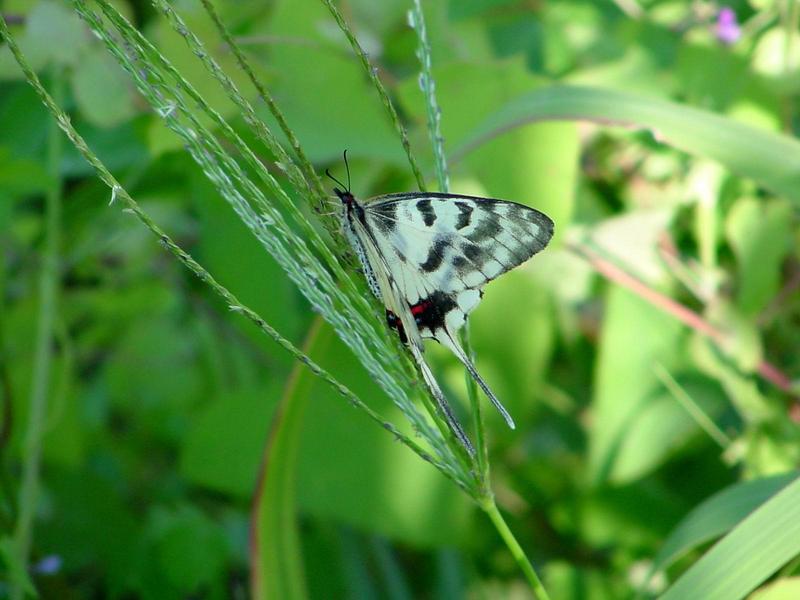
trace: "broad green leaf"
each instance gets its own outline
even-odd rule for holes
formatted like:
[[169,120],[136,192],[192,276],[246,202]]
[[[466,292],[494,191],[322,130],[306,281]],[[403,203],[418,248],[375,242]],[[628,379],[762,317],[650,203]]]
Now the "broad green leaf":
[[262,452],[274,406],[275,386],[266,385],[233,392],[217,393],[209,405],[194,412],[189,430],[183,439],[180,467],[182,473],[192,482],[220,492],[247,498],[251,496],[255,487]]
[[763,351],[760,332],[757,323],[724,299],[720,299],[706,310],[705,316],[709,321],[727,334],[718,346],[724,356],[743,373],[754,373],[763,359]]
[[[10,152],[10,156],[6,160],[13,158],[18,160],[25,158],[41,161],[42,153],[48,129],[47,114],[46,110],[38,100],[35,92],[26,83],[3,83],[3,92],[0,96],[0,121],[3,125],[0,129],[0,144]],[[45,170],[42,164],[41,171]]]
[[[4,197],[23,196],[30,194],[42,193],[47,190],[51,183],[50,177],[42,167],[41,163],[26,159],[12,158],[8,149],[0,145],[0,192]],[[4,200],[2,210],[10,210],[12,203]]]
[[674,529],[667,538],[653,562],[653,571],[664,570],[690,550],[714,539],[730,530],[750,513],[789,483],[797,478],[797,473],[770,477],[737,483],[715,494],[694,508]]
[[[51,469],[47,478],[48,491],[59,499],[57,512],[44,515],[37,527],[36,544],[63,558],[63,570],[68,573],[96,570],[107,578],[111,595],[123,595],[132,591],[133,581],[142,575],[140,562],[144,539],[147,535],[142,524],[143,514],[149,507],[132,508],[119,485],[126,480],[118,471],[100,476],[92,470],[88,462],[75,469]],[[94,458],[109,459],[108,455],[101,452]],[[152,466],[152,456],[150,461],[136,464]],[[112,444],[111,451],[120,447]],[[117,470],[124,465],[115,463]],[[145,443],[143,447],[152,448]],[[129,472],[132,479],[136,476]]]
[[795,600],[800,597],[800,577],[789,577],[791,578],[780,579],[765,586],[753,594],[749,600]]
[[[755,379],[745,374],[708,339],[696,333],[692,338],[689,347],[693,362],[704,373],[718,380],[724,388],[730,400],[744,420],[752,422],[767,421],[776,417],[775,407],[771,405],[760,389]],[[730,354],[735,357],[738,350],[744,356],[748,355],[747,348],[739,349],[733,347]]]
[[795,71],[791,70],[787,71],[787,67],[796,69],[800,62],[800,48],[789,43],[787,39],[787,29],[777,24],[761,35],[753,52],[753,69],[764,75],[775,77],[787,76]]
[[88,45],[90,38],[86,34],[85,27],[78,16],[66,4],[49,0],[38,3],[28,16],[28,27],[26,35],[38,40],[42,47],[48,50],[50,59],[58,64],[72,66],[76,65],[81,57],[81,52]]
[[663,596],[661,600],[675,600],[693,597],[708,600],[736,600],[744,597],[791,559],[800,554],[800,477],[795,480],[760,506],[736,526],[731,532],[715,545],[671,586]]
[[[21,48],[31,60],[35,69],[41,69],[50,63],[65,66],[77,65],[83,51],[89,43],[90,39],[85,33],[85,28],[76,14],[64,3],[51,0],[43,0],[35,3],[25,17],[25,28],[18,35]],[[0,49],[0,79],[22,78],[22,73],[7,47],[3,45]],[[10,7],[5,9],[11,11]]]
[[[222,201],[206,179],[197,174],[192,179],[193,207],[197,214],[198,222],[204,233],[200,237],[195,254],[200,261],[217,276],[224,285],[234,290],[241,301],[250,306],[271,323],[275,323],[285,337],[294,341],[298,340],[309,319],[303,312],[306,304],[292,282],[272,257],[267,254],[230,207]],[[240,321],[237,325],[244,332],[284,364],[288,362],[286,355],[246,323]]]
[[464,2],[460,0],[448,0],[448,14],[451,19],[456,20],[468,18],[480,15],[486,11],[495,10],[513,4],[517,3],[513,0],[475,0],[468,2]]
[[219,585],[220,577],[224,572],[227,555],[226,541],[221,531],[209,517],[193,506],[185,505],[169,511],[158,508],[151,516],[151,533],[154,538],[154,558],[169,589],[173,589],[177,595],[184,597],[212,590]]
[[588,598],[617,598],[626,597],[629,591],[621,582],[613,582],[602,569],[573,564],[567,562],[549,561],[546,566],[544,572],[544,579],[548,592],[552,597],[561,600],[582,600]]
[[[500,280],[491,284],[481,305],[470,317],[471,335],[479,369],[514,417],[522,432],[524,425],[537,410],[537,402],[555,341],[555,325],[550,295],[535,277],[537,264],[531,264],[506,275]],[[489,421],[497,424],[496,434],[506,440],[512,436],[491,406],[487,403],[484,414]],[[454,385],[464,381],[463,367],[448,356],[451,367],[448,380]],[[485,402],[485,398],[479,397],[479,402]]]
[[[451,192],[474,193],[511,200],[532,206],[548,214],[556,223],[555,239],[559,239],[572,219],[576,181],[578,173],[579,143],[577,127],[570,123],[538,123],[517,130],[501,139],[493,140],[465,159],[470,173],[477,177],[481,185],[479,189],[465,189],[465,182],[454,178],[461,168],[457,161],[451,160],[450,168],[454,175]],[[501,105],[541,82],[527,71],[521,59],[496,64],[453,62],[434,70],[437,97],[442,110],[442,125],[446,149],[456,148],[474,129],[474,124],[489,115]],[[422,95],[414,78],[403,84],[401,96],[405,107],[420,120],[424,120],[425,110]]]
[[304,44],[279,44],[270,48],[268,67],[274,76],[270,88],[310,159],[314,161],[338,160],[345,148],[351,157],[365,156],[383,159],[404,167],[406,163],[401,146],[389,123],[376,91],[371,87],[358,60],[353,57],[346,40],[322,2],[300,3],[291,0],[281,0],[275,4],[268,32],[278,37],[304,39]]
[[[595,374],[595,383],[592,407],[593,419],[589,444],[589,472],[591,482],[598,483],[608,480],[618,483],[632,480],[646,473],[653,465],[652,456],[664,454],[672,445],[671,440],[637,435],[633,427],[655,391],[661,387],[654,373],[654,365],[659,362],[669,368],[678,360],[683,326],[672,317],[625,289],[615,286],[608,289],[606,307]],[[681,411],[674,410],[673,417],[682,421]]]
[[551,86],[521,96],[502,107],[477,126],[460,148],[459,155],[467,152],[493,138],[530,122],[561,120],[585,120],[638,127],[649,129],[657,139],[689,153],[708,157],[720,162],[733,172],[753,179],[763,186],[800,203],[800,142],[790,137],[757,129],[708,111],[659,99],[639,96],[611,90],[573,86]]
[[737,257],[738,277],[736,281],[737,292],[736,297],[738,307],[746,316],[753,316],[765,307],[768,302],[776,295],[781,283],[781,271],[783,260],[791,248],[792,239],[791,206],[788,202],[777,201],[765,203],[753,198],[741,198],[731,209],[726,222],[726,231],[728,239]]
[[[282,397],[273,416],[269,434],[264,448],[257,486],[254,494],[251,530],[250,578],[253,597],[258,600],[277,599],[296,600],[308,597],[305,580],[297,522],[296,487],[298,450],[301,441],[304,416],[316,379],[303,365],[297,363],[287,383]],[[334,337],[331,329],[318,316],[302,349],[313,358],[319,353],[324,353]]]
[[620,215],[604,219],[591,229],[591,244],[602,250],[603,255],[625,266],[626,271],[651,286],[663,285],[670,280],[658,250],[658,242],[674,216],[674,209],[665,206],[653,209],[630,210]]

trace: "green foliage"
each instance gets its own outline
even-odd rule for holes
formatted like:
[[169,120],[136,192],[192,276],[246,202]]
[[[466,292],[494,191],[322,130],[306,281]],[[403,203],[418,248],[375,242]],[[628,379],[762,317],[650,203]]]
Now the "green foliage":
[[[3,4],[3,14],[22,52],[69,119],[57,122],[74,143],[58,138],[52,111],[29,85],[6,42],[0,51],[0,596],[149,598],[500,597],[530,594],[524,550],[553,598],[704,597],[796,597],[798,577],[798,374],[800,370],[800,256],[797,74],[800,2],[730,2],[742,27],[740,39],[726,45],[716,35],[719,4],[707,2],[512,2],[504,0],[425,2],[408,27],[414,0],[215,2],[222,33],[203,2],[14,1]],[[490,285],[470,324],[477,364],[519,423],[512,432],[489,410],[483,410],[492,487],[500,512],[493,512],[481,474],[427,415],[424,390],[361,283],[330,216],[320,172],[344,173],[340,155],[347,148],[355,193],[360,197],[419,188],[409,156],[428,182],[450,190],[527,202],[554,217],[557,237],[543,255]],[[453,357],[431,346],[427,354],[464,425],[472,422],[463,371]],[[262,103],[247,69],[271,96]]]

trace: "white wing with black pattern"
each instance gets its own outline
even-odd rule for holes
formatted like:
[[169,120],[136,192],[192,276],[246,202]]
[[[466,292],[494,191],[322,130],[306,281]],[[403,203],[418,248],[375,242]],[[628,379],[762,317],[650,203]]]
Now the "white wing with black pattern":
[[513,420],[477,371],[457,340],[456,333],[481,299],[483,286],[489,281],[524,262],[546,246],[553,234],[553,223],[546,215],[532,208],[508,201],[450,194],[410,193],[381,196],[364,205],[359,204],[350,193],[335,189],[343,203],[345,232],[361,261],[371,289],[386,305],[388,323],[412,349],[412,353],[423,369],[425,379],[455,432],[470,451],[471,445],[455,419],[422,356],[422,338],[435,339],[452,350],[513,429]]

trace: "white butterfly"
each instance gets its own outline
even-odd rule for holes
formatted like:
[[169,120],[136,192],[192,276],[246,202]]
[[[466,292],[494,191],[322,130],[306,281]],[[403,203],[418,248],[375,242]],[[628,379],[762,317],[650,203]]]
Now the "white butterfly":
[[451,410],[431,371],[424,360],[422,339],[434,339],[448,348],[456,355],[512,429],[514,425],[512,418],[480,375],[458,342],[456,333],[483,296],[482,288],[487,282],[524,262],[545,247],[552,237],[554,224],[551,219],[539,211],[514,202],[454,194],[422,192],[382,195],[361,205],[349,191],[349,169],[347,189],[333,188],[342,203],[342,220],[344,232],[360,261],[371,291],[385,304],[388,325],[396,330],[419,365],[426,383],[453,432],[468,451],[474,453],[473,447]]

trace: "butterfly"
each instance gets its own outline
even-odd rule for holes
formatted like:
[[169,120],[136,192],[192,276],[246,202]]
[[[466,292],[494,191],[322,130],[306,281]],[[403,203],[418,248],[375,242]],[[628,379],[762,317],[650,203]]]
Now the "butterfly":
[[554,222],[543,213],[527,206],[503,200],[455,194],[424,192],[398,193],[379,196],[363,203],[359,202],[350,191],[349,165],[347,187],[326,171],[327,175],[339,185],[333,189],[343,205],[341,215],[344,234],[359,259],[370,290],[385,305],[387,325],[397,332],[419,366],[426,384],[454,435],[470,454],[474,454],[474,448],[455,416],[424,358],[423,339],[433,339],[452,351],[503,417],[510,428],[515,428],[513,419],[481,376],[458,341],[457,332],[481,300],[486,283],[526,261],[546,246],[553,235]]

